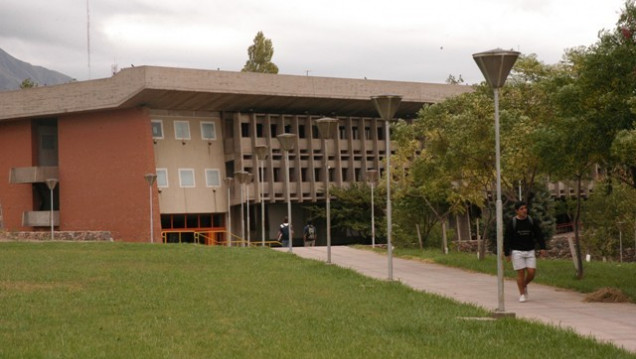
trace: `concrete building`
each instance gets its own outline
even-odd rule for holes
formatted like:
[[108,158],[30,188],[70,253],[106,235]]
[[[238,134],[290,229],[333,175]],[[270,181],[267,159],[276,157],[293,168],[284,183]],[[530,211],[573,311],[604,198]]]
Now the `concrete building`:
[[[61,231],[109,231],[116,241],[151,241],[178,241],[225,242],[229,217],[235,238],[251,236],[253,242],[261,239],[260,198],[266,202],[266,239],[275,239],[278,225],[286,214],[285,170],[282,151],[276,136],[285,132],[297,134],[294,148],[290,153],[290,193],[294,208],[293,227],[301,229],[305,218],[301,207],[307,203],[324,201],[323,189],[329,184],[340,186],[365,179],[367,169],[381,169],[386,152],[384,127],[370,100],[371,96],[387,94],[402,95],[403,99],[396,117],[411,120],[421,107],[470,90],[469,86],[313,77],[168,68],[142,66],[123,70],[110,78],[0,93],[0,172],[7,176],[0,184],[1,224],[6,231],[48,231],[52,212],[55,229]],[[332,141],[319,139],[314,121],[325,116],[339,119],[339,137]],[[261,164],[263,169],[262,188],[258,177],[248,184],[225,180],[240,171],[246,171],[257,177]],[[250,230],[241,228],[241,204],[250,202]],[[257,146],[267,146],[267,156],[261,163],[253,151]],[[57,179],[52,204],[46,179]],[[148,173],[157,174],[157,181],[150,186],[144,177]]]

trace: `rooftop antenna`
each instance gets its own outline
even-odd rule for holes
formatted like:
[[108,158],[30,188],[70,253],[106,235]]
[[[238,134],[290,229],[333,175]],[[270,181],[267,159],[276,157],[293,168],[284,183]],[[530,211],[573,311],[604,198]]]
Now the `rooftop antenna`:
[[89,4],[89,0],[86,0],[86,7],[87,35],[87,54],[88,76],[89,81],[91,78],[91,60],[90,39],[90,21]]

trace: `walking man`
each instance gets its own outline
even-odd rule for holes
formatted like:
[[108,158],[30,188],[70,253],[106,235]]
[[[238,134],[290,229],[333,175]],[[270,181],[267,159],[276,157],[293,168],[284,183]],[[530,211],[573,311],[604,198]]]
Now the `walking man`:
[[303,232],[304,246],[311,246],[311,247],[315,246],[316,236],[316,229],[313,225],[311,220],[309,220],[304,228]]
[[291,235],[290,225],[289,225],[287,216],[285,216],[281,225],[280,223],[277,239],[281,242],[281,246],[284,247],[288,247],[290,243]]
[[528,292],[527,285],[534,279],[536,272],[536,256],[535,252],[537,245],[540,249],[540,255],[544,255],[546,246],[540,226],[528,214],[527,203],[520,201],[514,204],[516,214],[506,227],[504,238],[504,252],[508,261],[512,261],[513,268],[517,273],[517,285],[520,293],[519,302],[526,302],[528,299]]

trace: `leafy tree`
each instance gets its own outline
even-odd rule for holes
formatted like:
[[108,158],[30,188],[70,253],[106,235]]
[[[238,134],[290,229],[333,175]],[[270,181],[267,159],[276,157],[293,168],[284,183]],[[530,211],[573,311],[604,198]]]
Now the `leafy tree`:
[[241,72],[249,72],[270,73],[277,74],[279,70],[277,66],[271,61],[274,53],[274,49],[272,45],[272,41],[264,36],[263,32],[259,31],[253,40],[253,44],[248,49],[248,54],[249,58],[246,62]]
[[20,85],[20,89],[34,88],[38,86],[39,85],[30,78],[25,78]]
[[[344,233],[348,236],[359,237],[366,239],[371,238],[371,228],[370,224],[371,212],[371,190],[369,185],[365,183],[357,182],[345,188],[335,187],[330,187],[331,203],[330,211],[332,219],[331,224],[333,229]],[[384,210],[386,206],[385,196],[382,196],[382,190],[377,188],[374,192],[374,210],[376,230],[376,238],[381,238],[386,236],[386,231]],[[309,213],[309,218],[322,222],[326,221],[326,214],[324,206],[320,205],[313,205],[305,208]]]
[[446,79],[446,83],[449,84],[455,84],[455,85],[464,83],[464,79],[463,79],[461,74],[458,75],[458,77],[456,77],[452,74],[449,74],[448,78]]
[[586,224],[585,231],[585,246],[589,253],[605,257],[610,256],[615,256],[618,252],[618,248],[619,232],[628,233],[632,233],[636,227],[636,191],[622,183],[612,185],[609,181],[600,184],[598,190],[593,193],[585,204],[583,212],[583,218]]
[[[582,49],[573,49],[565,53],[563,61],[551,76],[541,83],[551,95],[545,100],[554,111],[551,121],[538,129],[535,143],[533,149],[542,160],[542,170],[550,175],[551,180],[573,180],[577,188],[576,193],[581,193],[583,180],[591,180],[594,166],[602,160],[602,142],[595,140],[598,136],[592,119],[580,112],[585,105],[585,92],[577,78],[577,68],[581,62]],[[575,261],[578,278],[582,278],[584,273],[581,251],[580,228],[581,204],[581,197],[577,196],[573,219],[575,236],[574,240],[576,257]]]
[[[447,188],[445,202],[455,211],[460,211],[469,203],[480,208],[486,208],[483,229],[483,239],[494,224],[496,182],[493,120],[494,106],[491,89],[484,83],[475,88],[474,92],[455,97],[422,110],[412,132],[425,138],[425,148],[419,162],[414,164],[413,173],[424,170],[425,163],[441,172],[436,175],[427,177],[452,186]],[[545,179],[539,179],[542,155],[533,149],[540,129],[549,123],[554,111],[547,101],[548,91],[539,84],[554,72],[553,68],[539,62],[534,54],[520,58],[506,87],[501,89],[500,117],[502,146],[502,192],[504,205],[517,199],[519,182],[523,184],[522,198],[531,202],[537,186],[541,186]],[[480,258],[484,258],[485,246],[480,247]],[[439,184],[429,193],[440,192]],[[486,202],[484,194],[491,194]]]
[[605,30],[600,33],[598,42],[586,49],[581,50],[574,67],[580,100],[576,102],[577,117],[586,121],[596,135],[597,149],[603,164],[618,179],[636,188],[636,165],[632,157],[623,155],[633,150],[634,140],[628,138],[634,136],[636,93],[636,9],[635,0],[627,0],[615,28],[611,31]]

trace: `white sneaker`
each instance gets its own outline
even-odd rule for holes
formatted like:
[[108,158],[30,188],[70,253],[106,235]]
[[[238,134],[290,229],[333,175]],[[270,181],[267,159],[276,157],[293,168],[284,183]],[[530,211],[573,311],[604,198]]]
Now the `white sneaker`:
[[522,303],[527,301],[526,295],[522,294],[519,298],[519,302],[523,302]]

